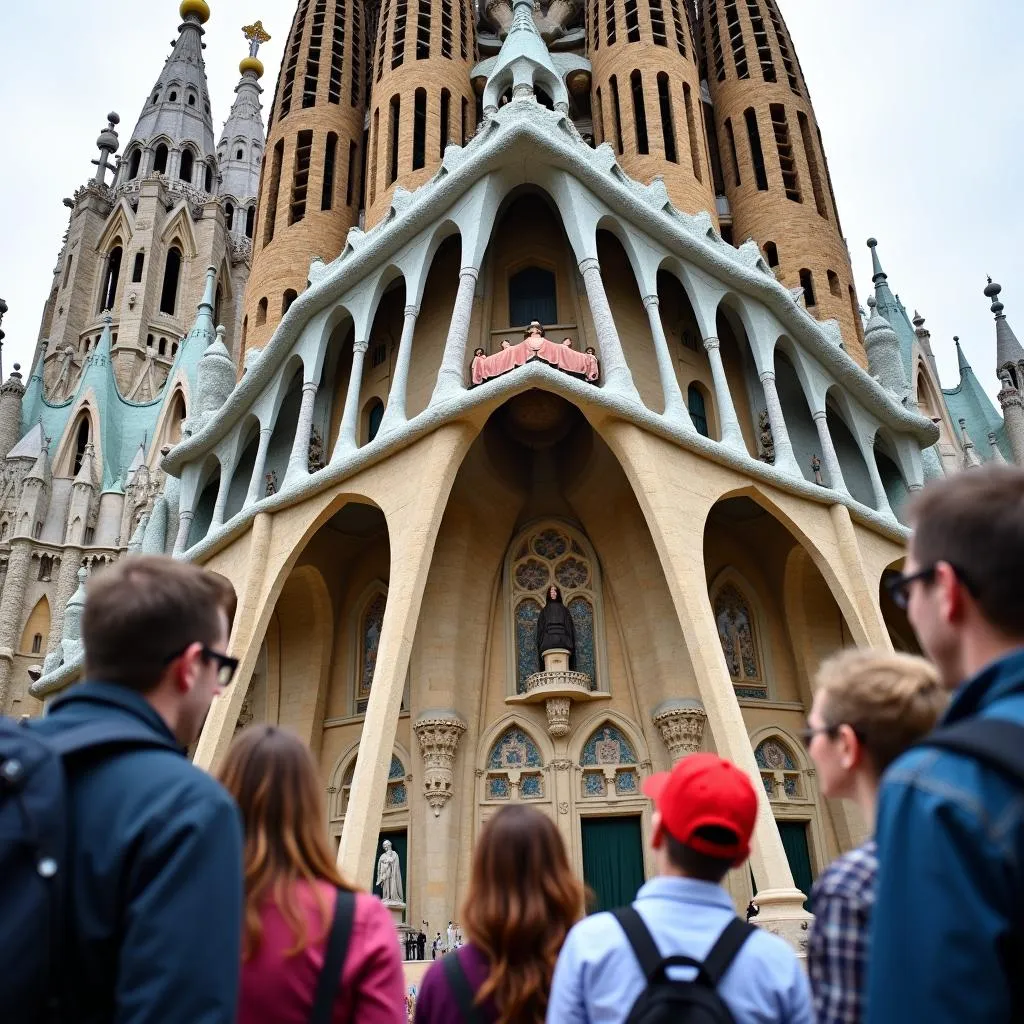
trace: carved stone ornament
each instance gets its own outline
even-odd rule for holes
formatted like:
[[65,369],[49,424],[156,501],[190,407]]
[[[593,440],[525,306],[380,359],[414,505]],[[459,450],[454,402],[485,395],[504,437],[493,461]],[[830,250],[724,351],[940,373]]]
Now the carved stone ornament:
[[451,710],[424,711],[415,721],[414,730],[418,739],[424,763],[424,796],[437,817],[452,795],[453,783],[453,767],[458,744],[467,725]]
[[770,419],[767,410],[762,410],[759,415],[758,426],[758,440],[760,451],[759,459],[768,464],[775,464],[775,444]]
[[555,697],[546,700],[546,709],[549,733],[556,738],[567,735],[569,731],[571,700],[567,697]]
[[690,699],[676,699],[663,702],[656,707],[652,715],[652,721],[659,730],[674,764],[689,754],[699,752],[702,747],[703,735],[707,717],[703,708],[698,701]]

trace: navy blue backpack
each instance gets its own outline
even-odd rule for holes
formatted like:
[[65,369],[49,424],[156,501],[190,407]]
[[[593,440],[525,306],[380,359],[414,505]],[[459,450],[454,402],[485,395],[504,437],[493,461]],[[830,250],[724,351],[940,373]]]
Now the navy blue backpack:
[[0,974],[0,1014],[6,1024],[50,1024],[61,1019],[58,981],[63,951],[69,852],[67,785],[69,775],[125,750],[149,747],[176,749],[172,741],[142,727],[116,720],[96,721],[76,726],[55,735],[44,736],[27,724],[0,717],[0,963],[6,965]]

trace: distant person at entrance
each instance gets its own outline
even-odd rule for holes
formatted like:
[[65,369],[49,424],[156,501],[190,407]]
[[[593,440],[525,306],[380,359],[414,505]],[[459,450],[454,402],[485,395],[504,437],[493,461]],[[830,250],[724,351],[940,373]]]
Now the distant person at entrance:
[[872,1024],[918,1021],[983,1024],[1024,1020],[1024,638],[1024,470],[991,464],[929,484],[908,509],[912,534],[903,573],[888,582],[893,601],[903,607],[923,649],[954,696],[939,728],[924,744],[900,757],[885,774],[879,800],[877,827],[879,878],[872,923],[866,1018]]
[[900,653],[847,650],[823,662],[817,674],[814,699],[804,739],[815,765],[821,794],[827,798],[846,799],[856,803],[872,838],[836,859],[817,879],[811,896],[815,914],[808,945],[808,964],[817,1024],[858,1024],[863,1018],[863,988],[869,952],[869,933],[878,864],[873,834],[880,775],[902,753],[930,732],[949,701],[933,666],[922,658]]
[[240,807],[244,825],[245,906],[238,1024],[305,1024],[310,1021],[338,1024],[406,1024],[406,998],[398,938],[387,910],[375,896],[355,891],[339,874],[324,827],[326,816],[317,768],[310,750],[291,732],[269,725],[253,725],[233,741],[220,774],[223,782]]
[[[649,776],[642,789],[655,803],[650,832],[658,876],[642,886],[632,907],[591,916],[571,930],[558,960],[547,1017],[548,1024],[620,1024],[632,1018],[655,1022],[685,1021],[697,1002],[715,1012],[695,1019],[743,1024],[811,1024],[812,1015],[808,983],[792,949],[780,938],[740,920],[721,882],[729,870],[746,863],[757,814],[757,795],[748,777],[738,767],[712,753],[696,753],[683,758],[671,772]],[[664,958],[689,958],[690,965],[664,964]]]
[[462,914],[467,943],[430,967],[421,986],[416,1009],[415,1024],[544,1024],[555,961],[567,933],[583,912],[583,888],[571,869],[561,836],[552,821],[536,808],[513,804],[500,810],[484,827],[474,853],[471,879]]

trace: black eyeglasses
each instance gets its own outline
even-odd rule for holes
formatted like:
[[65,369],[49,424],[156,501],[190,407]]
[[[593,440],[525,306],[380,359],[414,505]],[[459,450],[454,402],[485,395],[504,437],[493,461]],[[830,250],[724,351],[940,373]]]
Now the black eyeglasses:
[[920,580],[924,582],[929,582],[935,578],[936,566],[932,565],[915,573],[909,574],[895,573],[887,579],[885,585],[892,601],[898,608],[905,610],[909,604],[910,585],[914,582]]
[[[200,650],[201,655],[206,660],[215,662],[218,668],[218,686],[225,687],[232,682],[239,664],[239,659],[213,650],[203,644]],[[166,657],[164,663],[169,664],[183,654],[192,644],[188,645]]]
[[819,728],[814,728],[810,727],[802,729],[799,734],[802,741],[805,747],[809,748],[815,736],[820,735],[826,735],[833,740],[838,733],[840,725],[832,725]]

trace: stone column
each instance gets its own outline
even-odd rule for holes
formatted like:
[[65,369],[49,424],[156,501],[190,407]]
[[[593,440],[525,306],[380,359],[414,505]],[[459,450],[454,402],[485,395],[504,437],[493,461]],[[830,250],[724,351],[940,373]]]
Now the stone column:
[[415,327],[419,312],[419,307],[415,305],[406,305],[404,312],[403,327],[395,369],[395,373],[390,392],[387,405],[378,433],[383,434],[406,422],[407,418],[406,408],[407,388]]
[[260,432],[257,453],[253,468],[249,486],[244,503],[244,508],[260,500],[263,495],[264,474],[268,450],[273,431],[272,427],[263,427]]
[[720,351],[720,340],[716,337],[705,338],[703,343],[708,355],[714,383],[716,411],[720,427],[721,443],[745,454],[749,454],[745,443],[737,416]]
[[766,370],[759,375],[763,388],[768,416],[772,431],[775,451],[774,467],[784,472],[802,478],[803,475],[796,461],[777,390],[776,376],[773,370]]
[[434,391],[431,400],[431,404],[451,397],[466,389],[466,348],[470,325],[475,291],[479,270],[474,267],[464,267],[460,272],[459,284],[442,361]]
[[434,817],[439,817],[452,795],[454,761],[459,741],[467,726],[455,712],[447,710],[425,710],[418,717],[413,727],[417,737],[424,762],[424,797],[433,810]]
[[833,490],[848,493],[838,458],[827,422],[827,411],[823,409],[814,412],[813,417],[818,434],[822,452],[822,457],[828,477],[829,485]]
[[661,318],[659,298],[655,293],[643,296],[643,302],[648,314],[660,375],[665,405],[664,414],[667,418],[679,421],[687,428],[692,428],[692,423],[681,392]]
[[309,446],[312,428],[314,408],[318,385],[313,381],[303,382],[301,403],[294,440],[285,475],[285,483],[295,479],[308,476]]
[[698,752],[702,749],[704,731],[707,720],[707,715],[701,703],[695,699],[671,699],[661,702],[652,713],[653,724],[657,727],[670,754],[674,765],[687,755]]
[[[451,885],[454,879],[452,868],[458,838],[460,801],[451,809],[450,802],[454,792],[454,769],[458,745],[466,729],[466,724],[453,709],[426,709],[418,715],[413,725],[423,760],[423,795],[433,813],[425,813],[423,823],[422,856],[417,863],[423,867],[415,873],[420,886],[415,903],[419,910],[418,917],[434,923],[451,919],[454,911],[451,901]],[[411,895],[407,893],[407,902],[413,903]]]
[[222,467],[217,495],[211,520],[210,531],[223,525],[226,505],[234,471],[234,467]]
[[179,526],[172,553],[176,556],[184,552],[188,544],[188,540],[194,515],[194,511],[186,511],[182,510],[179,515]]
[[66,547],[61,556],[61,561],[56,590],[51,607],[51,622],[46,654],[49,655],[60,649],[66,606],[78,586],[78,572],[81,565],[83,549],[78,547]]
[[580,261],[579,266],[585,286],[597,337],[605,388],[616,391],[636,400],[640,400],[622,349],[601,275],[599,262],[595,257]]
[[32,541],[28,538],[17,538],[12,541],[7,573],[0,598],[0,714],[6,714],[11,700],[11,681],[15,649],[19,636],[25,593],[31,566]]
[[895,521],[896,517],[889,503],[879,471],[875,457],[873,444],[865,439],[861,440],[861,449],[871,482],[877,510],[880,514]]
[[332,461],[336,460],[344,451],[355,448],[357,444],[358,406],[362,383],[364,361],[368,346],[368,341],[354,341],[352,363],[343,414],[338,436],[332,457]]

